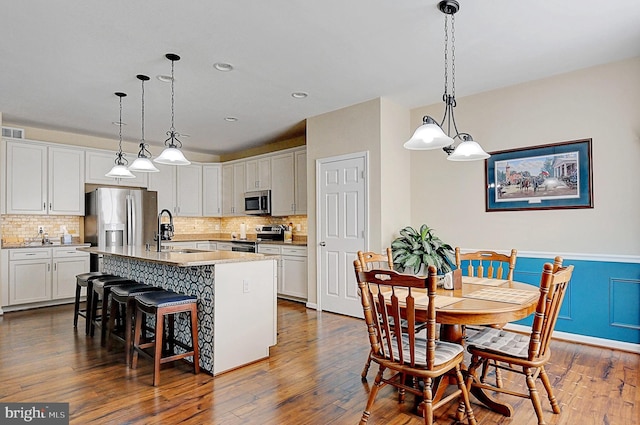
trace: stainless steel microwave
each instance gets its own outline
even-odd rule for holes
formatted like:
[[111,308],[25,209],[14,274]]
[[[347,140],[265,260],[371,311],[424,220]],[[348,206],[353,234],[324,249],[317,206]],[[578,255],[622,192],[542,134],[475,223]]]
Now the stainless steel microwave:
[[265,190],[263,191],[259,191],[245,192],[244,197],[244,213],[251,215],[267,215],[271,213],[271,190]]

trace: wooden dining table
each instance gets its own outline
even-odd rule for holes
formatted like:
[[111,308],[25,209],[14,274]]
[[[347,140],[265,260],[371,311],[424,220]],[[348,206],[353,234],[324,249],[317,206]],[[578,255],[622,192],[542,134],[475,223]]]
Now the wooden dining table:
[[[462,276],[462,289],[450,290],[438,287],[434,302],[436,302],[436,322],[440,324],[440,340],[464,344],[464,327],[471,325],[487,325],[502,324],[522,319],[534,313],[539,296],[539,287],[521,282],[507,280]],[[481,388],[473,384],[478,380],[474,375],[469,390],[478,400],[491,409],[508,417],[512,416],[513,408],[508,404],[494,399]],[[416,321],[426,321],[426,312],[428,304],[428,298],[426,290],[414,290],[416,309]],[[435,393],[434,400],[440,399],[446,390],[447,385],[439,384]],[[419,294],[424,291],[424,295]]]

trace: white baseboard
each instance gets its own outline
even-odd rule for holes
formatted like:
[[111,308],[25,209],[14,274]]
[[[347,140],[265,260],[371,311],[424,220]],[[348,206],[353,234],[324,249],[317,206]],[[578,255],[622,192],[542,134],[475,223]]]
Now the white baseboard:
[[[606,348],[608,348],[640,354],[640,344],[637,344],[601,338],[556,331],[553,334],[553,339],[561,340]],[[530,333],[531,328],[526,326],[514,324],[508,324],[504,327],[506,329],[524,333]]]

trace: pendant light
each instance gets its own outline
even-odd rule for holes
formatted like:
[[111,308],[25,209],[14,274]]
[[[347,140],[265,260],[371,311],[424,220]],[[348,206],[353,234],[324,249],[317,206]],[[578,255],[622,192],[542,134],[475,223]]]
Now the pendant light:
[[180,56],[172,53],[169,53],[164,56],[171,61],[171,126],[169,130],[166,134],[169,136],[165,141],[166,148],[164,150],[153,162],[170,165],[189,165],[191,161],[188,161],[180,150],[182,143],[178,138],[179,134],[174,127],[174,84],[175,80],[174,75],[174,62],[180,60]]
[[148,146],[145,141],[144,136],[144,82],[150,79],[148,76],[140,74],[136,76],[141,82],[142,94],[141,99],[141,140],[139,145],[140,149],[138,153],[138,156],[134,161],[129,168],[130,171],[143,172],[159,172],[159,169],[155,167],[150,159],[152,154],[148,151]]
[[119,149],[116,155],[115,166],[104,176],[118,179],[127,178],[135,178],[136,176],[131,173],[127,168],[128,161],[126,160],[125,155],[122,151],[122,98],[128,95],[122,92],[116,92],[115,95],[119,97],[119,119],[118,123],[119,127]]
[[[438,5],[439,10],[445,15],[445,44],[444,53],[445,75],[443,100],[445,104],[445,110],[443,118],[439,125],[431,116],[424,116],[422,125],[416,129],[410,140],[404,143],[404,148],[412,150],[428,150],[442,148],[448,155],[447,159],[453,161],[470,161],[488,158],[490,155],[485,152],[478,143],[474,141],[471,135],[467,133],[462,133],[458,131],[454,115],[454,109],[456,105],[455,92],[455,14],[459,9],[459,3],[454,0],[443,0]],[[449,19],[451,23],[451,91],[449,94],[449,68],[448,64],[449,46]],[[455,139],[459,139],[460,143],[454,148]],[[447,133],[442,129],[446,121],[447,125]],[[454,136],[450,136],[452,128],[455,132]]]

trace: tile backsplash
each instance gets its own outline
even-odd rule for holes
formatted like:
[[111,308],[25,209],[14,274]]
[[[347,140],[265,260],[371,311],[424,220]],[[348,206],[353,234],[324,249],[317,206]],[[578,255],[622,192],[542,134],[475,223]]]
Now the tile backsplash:
[[[204,217],[174,217],[175,234],[183,234],[206,233],[239,233],[241,224],[245,223],[248,234],[255,234],[257,225],[293,224],[293,235],[307,235],[307,216],[298,215],[285,217],[269,217],[255,216],[218,218]],[[52,239],[61,236],[60,230],[61,226],[65,226],[70,234],[77,236],[83,241],[84,218],[76,216],[19,215],[3,215],[0,229],[3,243],[22,242],[26,239],[37,237],[37,227],[41,224]]]

